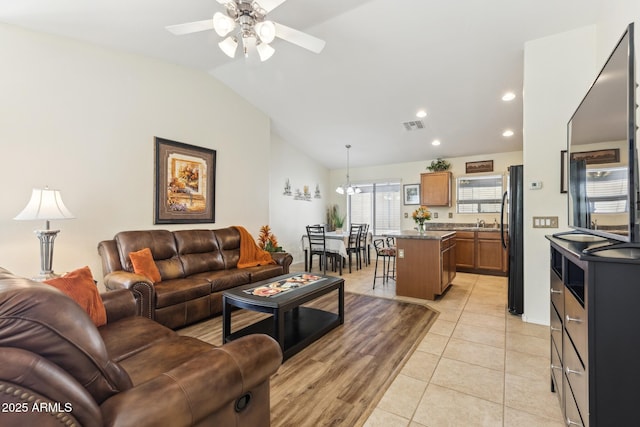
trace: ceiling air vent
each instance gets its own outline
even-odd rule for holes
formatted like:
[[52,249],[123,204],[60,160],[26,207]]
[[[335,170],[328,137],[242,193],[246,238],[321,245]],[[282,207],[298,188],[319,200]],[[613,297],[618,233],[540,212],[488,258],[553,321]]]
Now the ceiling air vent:
[[424,123],[420,120],[416,120],[418,121],[412,121],[404,122],[403,125],[405,130],[408,131],[415,131],[419,130],[424,129]]

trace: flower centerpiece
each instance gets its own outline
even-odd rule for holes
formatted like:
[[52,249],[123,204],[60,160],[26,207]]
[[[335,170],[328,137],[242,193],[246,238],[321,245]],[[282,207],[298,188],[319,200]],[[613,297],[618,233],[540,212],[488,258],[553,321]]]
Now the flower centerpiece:
[[431,219],[431,213],[426,206],[421,206],[413,212],[412,217],[418,226],[418,231],[422,233],[425,229],[424,222]]

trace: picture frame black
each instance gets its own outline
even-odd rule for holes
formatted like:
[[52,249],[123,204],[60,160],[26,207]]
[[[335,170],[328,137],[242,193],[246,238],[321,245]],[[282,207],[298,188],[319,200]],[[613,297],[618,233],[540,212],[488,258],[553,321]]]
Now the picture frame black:
[[216,164],[216,151],[214,150],[187,144],[158,137],[155,138],[154,209],[154,224],[215,223],[215,186]]
[[568,161],[567,150],[561,150],[560,163],[561,170],[560,179],[560,193],[568,193],[568,181],[567,177],[568,165]]

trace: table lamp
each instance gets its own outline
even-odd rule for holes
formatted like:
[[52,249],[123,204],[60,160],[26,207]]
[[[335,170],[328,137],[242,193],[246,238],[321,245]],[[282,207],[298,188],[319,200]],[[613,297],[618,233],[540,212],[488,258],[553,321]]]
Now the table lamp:
[[75,218],[71,212],[67,209],[62,201],[61,195],[59,190],[50,190],[47,186],[43,189],[33,189],[31,197],[27,205],[14,219],[17,220],[45,220],[45,230],[34,230],[40,242],[40,260],[41,270],[39,276],[34,278],[36,280],[46,280],[58,276],[53,272],[52,268],[54,241],[59,231],[50,229],[50,220]]

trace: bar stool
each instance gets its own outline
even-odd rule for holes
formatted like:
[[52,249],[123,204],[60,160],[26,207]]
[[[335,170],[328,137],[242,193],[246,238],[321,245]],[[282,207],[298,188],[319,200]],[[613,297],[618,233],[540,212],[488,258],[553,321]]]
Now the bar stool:
[[[389,266],[387,270],[388,274],[391,273],[391,278],[395,280],[396,276],[396,257],[397,249],[395,239],[394,237],[387,237],[386,239],[387,249],[389,249],[390,257],[389,262]],[[393,259],[393,267],[391,270],[391,259]]]
[[[385,247],[385,243],[383,239],[375,239],[374,242],[374,246],[376,253],[376,260],[374,272],[374,278],[373,287],[375,290],[375,283],[377,278],[383,278],[383,284],[388,282],[389,276],[389,266],[391,261],[391,257],[395,257],[395,252],[387,247]],[[382,259],[382,265],[383,271],[382,276],[377,275],[378,262],[381,257]]]

